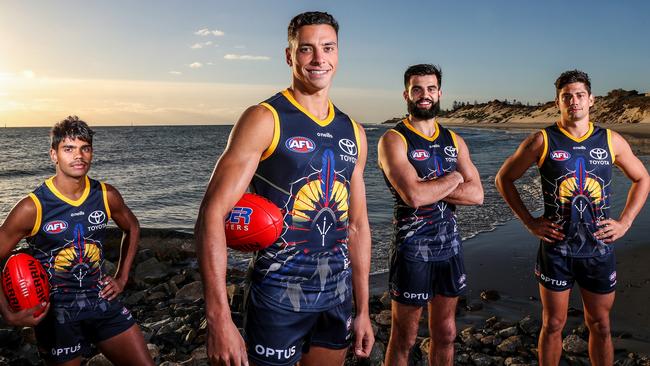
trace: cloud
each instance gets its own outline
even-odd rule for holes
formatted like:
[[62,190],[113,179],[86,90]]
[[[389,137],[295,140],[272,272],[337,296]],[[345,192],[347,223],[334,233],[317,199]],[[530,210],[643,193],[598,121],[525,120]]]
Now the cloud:
[[32,70],[24,70],[22,73],[24,77],[30,79],[34,79],[36,75]]
[[176,75],[182,75],[182,72],[178,71],[177,71],[171,70],[173,71],[169,71],[169,74]]
[[212,45],[212,41],[208,41],[206,42],[202,42],[196,43],[189,47],[192,49],[201,49],[207,46]]
[[223,31],[215,29],[214,30],[210,30],[207,28],[203,28],[201,29],[200,29],[194,33],[195,35],[204,36],[211,36],[209,35],[218,36],[222,36],[226,34]]
[[200,68],[204,65],[202,63],[198,62],[194,62],[190,64],[189,67],[194,69],[199,68]]
[[270,60],[270,57],[266,56],[245,55],[231,54],[226,54],[223,59],[230,60],[237,60],[258,61],[263,61]]
[[234,48],[237,49],[244,49],[247,47],[244,45],[235,45]]
[[206,65],[210,65],[211,66],[215,64],[212,62],[207,62]]

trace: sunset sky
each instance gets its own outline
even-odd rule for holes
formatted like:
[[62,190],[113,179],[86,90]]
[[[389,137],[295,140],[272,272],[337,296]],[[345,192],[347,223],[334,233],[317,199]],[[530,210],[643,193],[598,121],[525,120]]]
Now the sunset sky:
[[0,0],[0,126],[47,126],[73,113],[95,125],[128,124],[200,124],[233,123],[247,106],[261,101],[290,84],[290,71],[284,60],[287,24],[293,15],[310,9],[331,12],[339,21],[339,68],[332,90],[332,101],[360,122],[380,122],[404,113],[402,74],[407,65],[426,62],[439,64],[443,70],[443,107],[448,108],[454,100],[464,101],[504,99],[535,103],[554,98],[553,80],[565,69],[579,68],[591,74],[594,94],[601,95],[614,88],[650,91],[650,30],[646,25],[650,7],[649,1],[449,1],[338,1],[317,2],[281,0],[223,1],[20,1]]

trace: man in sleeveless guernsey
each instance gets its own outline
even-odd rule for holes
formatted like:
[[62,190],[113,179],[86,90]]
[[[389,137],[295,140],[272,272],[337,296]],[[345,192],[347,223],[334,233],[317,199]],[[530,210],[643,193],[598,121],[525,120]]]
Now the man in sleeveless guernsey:
[[[596,126],[589,118],[589,109],[594,103],[589,76],[584,72],[573,70],[562,73],[556,81],[556,104],[561,113],[559,122],[530,135],[504,163],[496,177],[497,188],[515,214],[532,234],[540,240],[535,275],[538,281],[543,308],[543,323],[538,347],[540,365],[558,365],[562,349],[562,331],[566,321],[570,291],[576,281],[580,287],[585,315],[585,321],[589,329],[589,355],[593,365],[613,365],[613,349],[611,340],[609,315],[615,296],[616,276],[614,242],[625,234],[644,204],[650,188],[650,178],[644,165],[633,153],[627,142],[616,132]],[[544,205],[544,214],[534,218],[524,205],[514,184],[532,164],[537,164],[541,176]],[[617,165],[632,182],[625,207],[617,220],[610,217],[612,165]]]
[[483,204],[483,191],[478,172],[471,160],[467,146],[462,138],[439,124],[436,119],[441,95],[441,71],[439,67],[427,64],[409,66],[404,75],[404,95],[409,115],[381,137],[378,148],[380,167],[394,199],[394,227],[390,257],[389,289],[392,300],[392,328],[385,361],[385,365],[407,365],[409,351],[415,342],[423,306],[428,305],[430,336],[429,363],[433,365],[451,365],[453,361],[453,343],[456,335],[455,318],[457,299],[467,285],[460,236],[456,223],[455,206]]
[[[227,147],[217,163],[201,206],[196,228],[199,262],[203,278],[208,326],[207,350],[213,364],[295,365],[342,365],[353,336],[356,356],[369,356],[374,339],[368,312],[368,282],[370,259],[370,238],[363,174],[367,151],[364,129],[330,102],[329,91],[338,61],[338,24],[331,15],[321,12],[308,12],[294,16],[289,25],[286,61],[292,71],[292,82],[289,88],[246,110],[232,130]],[[225,278],[227,258],[223,219],[249,186],[255,192],[269,199],[283,211],[284,227],[278,242],[254,255],[244,330],[245,344],[232,320],[227,300]],[[352,318],[353,296],[356,310]]]
[[[0,258],[4,260],[24,237],[34,257],[39,260],[48,274],[50,289],[50,303],[45,308],[46,312],[34,318],[34,313],[43,309],[43,305],[17,312],[10,311],[5,295],[0,290],[0,310],[5,322],[15,326],[34,326],[39,350],[47,365],[80,365],[82,357],[90,343],[94,343],[105,356],[116,365],[153,365],[141,332],[131,314],[116,298],[123,291],[136,251],[139,238],[139,226],[138,221],[115,188],[107,184],[91,179],[87,176],[93,155],[92,141],[94,132],[82,121],[75,117],[69,117],[52,127],[50,157],[56,168],[56,174],[15,205],[0,228]],[[103,245],[107,223],[111,218],[124,233],[118,270],[114,276],[103,272]]]

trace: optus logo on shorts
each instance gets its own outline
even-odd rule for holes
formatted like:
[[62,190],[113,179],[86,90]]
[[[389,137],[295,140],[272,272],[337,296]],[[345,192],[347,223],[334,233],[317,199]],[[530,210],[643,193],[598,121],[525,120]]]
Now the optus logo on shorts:
[[285,145],[288,149],[294,152],[303,153],[307,153],[311,152],[315,150],[315,143],[310,139],[306,137],[299,136],[295,136],[290,138],[286,140]]
[[287,360],[294,356],[296,352],[296,347],[295,345],[287,349],[275,349],[258,344],[254,348],[255,352],[259,355],[268,358],[280,360]]
[[417,161],[421,161],[429,159],[430,155],[431,154],[427,151],[422,149],[416,149],[411,152],[411,158]]
[[47,233],[50,234],[58,234],[63,232],[68,228],[68,224],[66,221],[60,220],[55,220],[47,223],[43,226],[43,230]]

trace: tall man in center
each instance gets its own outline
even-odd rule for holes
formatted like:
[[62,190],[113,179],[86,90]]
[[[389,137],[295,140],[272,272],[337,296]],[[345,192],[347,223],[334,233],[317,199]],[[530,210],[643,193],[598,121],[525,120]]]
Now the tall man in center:
[[483,191],[479,174],[472,162],[465,141],[453,132],[441,126],[436,122],[441,94],[441,70],[435,65],[421,64],[409,67],[404,74],[405,89],[403,93],[409,112],[409,116],[384,134],[379,143],[379,163],[394,199],[394,227],[391,250],[390,269],[390,290],[392,301],[392,328],[385,361],[386,365],[407,365],[409,351],[415,342],[423,306],[428,305],[430,337],[429,365],[453,365],[453,344],[456,334],[455,313],[458,297],[466,286],[466,280],[460,235],[456,225],[455,206],[483,204]]
[[[356,356],[367,357],[374,342],[368,311],[368,281],[370,262],[370,238],[363,175],[367,152],[366,137],[362,127],[335,107],[329,99],[329,91],[338,63],[338,24],[330,14],[319,12],[308,12],[295,16],[289,24],[286,60],[292,71],[292,83],[289,88],[246,110],[232,130],[227,148],[217,163],[202,203],[195,230],[204,289],[208,327],[207,349],[212,364],[241,365],[280,365],[342,365],[354,331]],[[231,318],[226,292],[225,279],[227,256],[224,232],[224,218],[250,184],[253,191],[269,199],[281,209],[284,215],[284,229],[278,241],[270,247],[257,253],[254,258],[245,324],[245,344]],[[352,294],[356,303],[356,318],[352,321]]]

